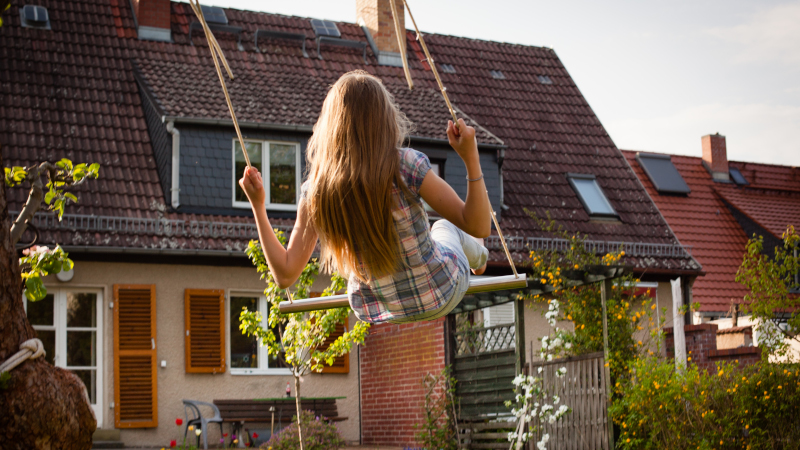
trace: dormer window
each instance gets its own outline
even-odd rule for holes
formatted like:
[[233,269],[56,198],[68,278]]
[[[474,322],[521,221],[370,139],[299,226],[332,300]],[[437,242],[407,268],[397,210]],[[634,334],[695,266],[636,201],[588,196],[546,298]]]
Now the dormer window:
[[608,200],[598,183],[595,176],[591,174],[575,174],[569,173],[567,177],[572,187],[578,195],[579,199],[590,216],[607,217],[616,217],[618,215]]
[[22,27],[29,28],[34,28],[50,30],[51,29],[48,12],[45,7],[36,5],[26,5],[20,9],[21,23]]
[[[266,194],[266,207],[271,210],[296,211],[299,197],[301,179],[300,166],[300,147],[298,143],[294,142],[264,141],[258,140],[245,140],[246,149],[252,165],[261,172]],[[244,192],[239,186],[238,181],[244,172],[246,163],[239,141],[233,140],[233,207],[249,209],[250,205]]]

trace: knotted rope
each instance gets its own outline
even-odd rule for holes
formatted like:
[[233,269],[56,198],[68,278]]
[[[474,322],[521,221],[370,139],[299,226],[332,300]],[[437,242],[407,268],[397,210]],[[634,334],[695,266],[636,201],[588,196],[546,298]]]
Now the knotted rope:
[[25,341],[19,346],[20,350],[0,365],[0,373],[10,371],[28,359],[34,359],[45,355],[46,353],[44,349],[42,341],[37,338],[33,338]]

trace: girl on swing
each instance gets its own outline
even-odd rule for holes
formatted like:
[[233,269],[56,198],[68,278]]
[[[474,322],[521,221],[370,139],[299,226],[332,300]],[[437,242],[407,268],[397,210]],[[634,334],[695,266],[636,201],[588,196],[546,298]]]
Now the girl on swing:
[[[469,285],[469,270],[479,275],[485,270],[488,253],[481,238],[490,234],[490,208],[479,160],[474,128],[459,120],[459,128],[448,120],[447,133],[449,142],[466,164],[468,185],[466,201],[461,200],[450,185],[433,172],[427,156],[411,148],[400,148],[407,135],[409,122],[379,79],[362,70],[344,74],[328,92],[307,149],[308,180],[302,185],[295,226],[287,248],[280,244],[267,218],[262,178],[257,169],[248,167],[239,183],[251,203],[264,253],[275,281],[282,289],[292,285],[298,278],[320,238],[322,266],[348,277],[349,304],[358,319],[371,323],[388,322],[400,323],[436,319],[449,313],[462,299]],[[422,200],[443,217],[430,228]]]

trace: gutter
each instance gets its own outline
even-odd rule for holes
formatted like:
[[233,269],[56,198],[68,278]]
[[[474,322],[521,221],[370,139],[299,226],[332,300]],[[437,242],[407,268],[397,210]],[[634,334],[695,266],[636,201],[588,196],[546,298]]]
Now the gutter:
[[74,246],[61,246],[67,253],[88,254],[119,254],[146,255],[170,255],[185,256],[189,255],[200,256],[227,257],[236,257],[244,259],[247,258],[243,250],[213,250],[179,249],[147,248],[123,247],[110,247]]
[[171,204],[174,209],[177,209],[180,205],[179,193],[180,191],[179,185],[180,157],[180,132],[174,125],[174,121],[168,121],[166,129],[172,136],[172,161],[171,194]]

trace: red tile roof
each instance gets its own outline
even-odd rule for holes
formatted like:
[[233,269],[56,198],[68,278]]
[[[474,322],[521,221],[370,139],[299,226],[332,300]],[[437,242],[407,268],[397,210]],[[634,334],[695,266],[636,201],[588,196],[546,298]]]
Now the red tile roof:
[[[172,3],[172,43],[137,40],[130,5],[124,0],[78,0],[67,2],[41,0],[51,13],[52,32],[19,27],[18,1],[4,17],[7,24],[0,29],[4,51],[0,66],[0,119],[2,152],[8,163],[27,164],[40,160],[65,157],[102,164],[101,180],[87,184],[81,191],[81,204],[69,207],[70,214],[144,218],[156,223],[162,219],[188,223],[193,221],[210,224],[199,228],[217,230],[222,223],[247,224],[249,219],[170,213],[161,190],[135,78],[142,82],[166,116],[228,120],[227,111],[202,33],[187,34],[194,17],[186,3]],[[437,62],[454,65],[456,73],[441,74],[455,107],[485,128],[478,131],[481,143],[498,144],[497,136],[507,146],[503,168],[505,203],[501,225],[506,235],[528,238],[545,235],[524,212],[549,213],[570,232],[584,233],[592,240],[658,244],[668,248],[678,242],[552,49],[431,34],[425,38]],[[366,66],[361,51],[323,45],[319,60],[309,19],[226,9],[230,24],[243,27],[242,51],[237,50],[236,36],[216,33],[237,78],[229,84],[240,121],[313,126],[328,85],[346,70],[364,69],[381,77],[407,115],[417,124],[415,135],[443,139],[447,113],[428,65],[410,57],[416,89],[407,90],[402,68],[379,66],[368,47]],[[83,245],[193,249],[235,250],[243,246],[244,238],[218,239],[216,234],[185,232],[170,236],[151,223],[137,232],[62,226],[52,238]],[[620,222],[597,222],[588,216],[564,175],[568,172],[593,173],[620,217]],[[700,270],[693,258],[651,251],[630,259],[639,266],[657,270]],[[299,44],[275,40],[259,40],[260,53],[254,50],[253,34],[258,27],[305,34],[309,58],[304,58]],[[362,30],[353,24],[337,23],[345,39],[366,41]],[[10,207],[17,210],[25,194],[17,190],[11,198]],[[409,51],[415,54],[420,50],[412,32],[408,34]],[[493,79],[489,70],[502,70],[506,79]],[[547,75],[553,84],[542,84],[536,76]],[[499,252],[492,252],[493,261],[505,260]]]
[[[771,231],[785,220],[795,220],[782,224],[782,231],[789,222],[800,226],[800,180],[797,176],[797,169],[783,166],[734,162],[729,166],[739,168],[752,185],[747,187],[739,187],[732,183],[714,182],[699,157],[672,155],[671,160],[691,189],[691,193],[687,196],[658,194],[649,178],[636,160],[636,151],[623,150],[624,155],[682,244],[692,247],[692,254],[700,263],[706,273],[695,281],[693,288],[693,300],[701,304],[700,311],[725,312],[729,310],[732,301],[741,302],[747,291],[743,286],[735,282],[735,276],[741,261],[748,237],[731,211],[726,205],[726,201],[747,214],[752,214],[751,218]],[[754,180],[759,180],[760,184],[775,188],[795,190],[799,192],[753,189]]]

